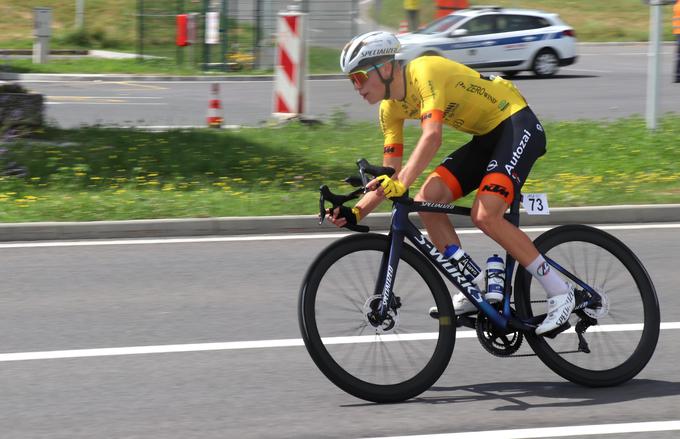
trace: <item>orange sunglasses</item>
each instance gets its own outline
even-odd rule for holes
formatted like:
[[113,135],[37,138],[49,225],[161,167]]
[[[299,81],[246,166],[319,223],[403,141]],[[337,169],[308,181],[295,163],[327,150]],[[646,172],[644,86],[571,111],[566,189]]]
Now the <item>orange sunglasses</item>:
[[377,65],[374,65],[366,69],[354,71],[348,74],[348,77],[353,84],[359,87],[364,85],[368,79],[368,73],[373,70],[377,69],[386,63],[382,63]]

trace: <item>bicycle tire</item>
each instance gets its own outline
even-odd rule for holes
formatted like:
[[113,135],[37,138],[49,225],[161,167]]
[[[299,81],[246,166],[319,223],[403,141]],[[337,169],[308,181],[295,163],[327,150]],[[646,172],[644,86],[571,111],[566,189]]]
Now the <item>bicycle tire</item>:
[[[312,359],[324,375],[339,388],[356,397],[378,403],[390,403],[404,401],[420,394],[430,388],[444,372],[450,360],[455,342],[455,316],[448,291],[440,276],[428,261],[410,245],[404,244],[393,283],[394,296],[399,297],[401,306],[397,311],[399,324],[392,330],[381,333],[366,323],[366,306],[376,300],[375,290],[381,259],[389,251],[390,243],[387,236],[369,233],[349,236],[333,243],[322,252],[311,265],[301,286],[298,305],[298,317],[303,340]],[[441,313],[438,321],[429,316],[429,305],[436,305]],[[344,330],[352,331],[349,336],[363,342],[346,342]],[[343,301],[338,305],[327,305],[327,301]],[[348,357],[355,354],[360,361]],[[345,318],[348,323],[337,323]],[[340,335],[335,337],[336,329]]]
[[[531,333],[526,333],[526,338],[536,355],[553,371],[571,382],[590,387],[603,387],[619,385],[635,377],[651,359],[657,343],[660,329],[660,315],[658,301],[654,286],[645,268],[633,252],[617,238],[599,229],[582,225],[565,225],[550,230],[539,236],[534,242],[540,253],[548,256],[602,294],[608,310],[605,315],[598,316],[596,325],[587,329],[584,335],[590,347],[590,354],[571,350],[578,347],[578,337],[573,330],[566,331],[551,339]],[[520,317],[528,318],[545,312],[545,292],[526,270],[520,266],[515,277],[515,304]],[[580,318],[573,313],[569,319],[572,326]]]

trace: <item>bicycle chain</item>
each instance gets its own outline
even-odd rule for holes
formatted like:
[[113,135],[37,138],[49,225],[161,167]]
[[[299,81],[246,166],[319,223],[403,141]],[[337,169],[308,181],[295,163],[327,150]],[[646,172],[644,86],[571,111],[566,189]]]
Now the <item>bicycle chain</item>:
[[[505,354],[499,353],[492,349],[489,349],[479,337],[479,330],[477,330],[478,339],[486,351],[499,358],[508,358],[533,357],[538,356],[534,353],[526,354],[518,354],[514,353],[510,354]],[[574,353],[580,353],[580,350],[571,350],[573,351],[568,351],[554,352],[559,355]],[[547,299],[545,300],[532,300],[531,303],[547,303]],[[516,349],[518,350],[522,342],[521,339]],[[479,317],[478,315],[476,327],[479,323]],[[512,301],[511,304],[515,304]],[[521,333],[518,334],[522,335]]]
[[[524,354],[515,354],[517,353],[505,354],[499,353],[492,349],[489,349],[479,337],[479,331],[477,331],[478,339],[486,351],[499,358],[512,358],[529,357],[533,357],[538,356],[534,353]],[[576,350],[574,351],[555,352],[558,354],[577,353],[581,351]],[[547,303],[547,299],[545,300],[532,300],[531,303]],[[521,339],[516,349],[518,349],[523,341]],[[523,334],[519,333],[520,337]],[[479,323],[479,316],[477,321]],[[511,304],[515,304],[512,301]]]

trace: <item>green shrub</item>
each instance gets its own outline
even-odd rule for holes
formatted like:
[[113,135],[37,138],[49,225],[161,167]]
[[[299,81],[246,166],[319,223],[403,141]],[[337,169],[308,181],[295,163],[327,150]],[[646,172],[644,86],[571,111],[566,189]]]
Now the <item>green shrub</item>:
[[81,29],[69,32],[68,32],[57,39],[64,45],[69,45],[87,49],[94,48],[118,48],[122,47],[122,42],[114,38],[109,37],[104,29],[95,29],[91,30],[85,29]]

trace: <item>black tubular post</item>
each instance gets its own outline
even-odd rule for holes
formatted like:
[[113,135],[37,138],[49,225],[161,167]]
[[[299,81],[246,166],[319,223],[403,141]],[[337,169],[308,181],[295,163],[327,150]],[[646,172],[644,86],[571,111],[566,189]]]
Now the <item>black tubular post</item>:
[[144,45],[143,43],[144,35],[144,25],[143,21],[144,13],[144,0],[138,0],[138,55],[137,59],[140,63],[143,59]]
[[521,193],[518,193],[513,200],[511,207],[509,212],[503,216],[511,223],[517,227],[519,227],[520,219],[520,205],[522,196]]
[[220,31],[222,32],[221,59],[221,64],[223,67],[223,71],[227,71],[228,67],[227,63],[228,59],[228,18],[229,14],[228,7],[228,0],[222,0],[222,4],[220,18]]
[[256,0],[255,5],[255,19],[256,19],[254,48],[253,46],[252,53],[254,61],[253,66],[260,66],[260,55],[261,41],[263,33],[262,27],[263,23],[262,15],[263,15],[262,0]]

